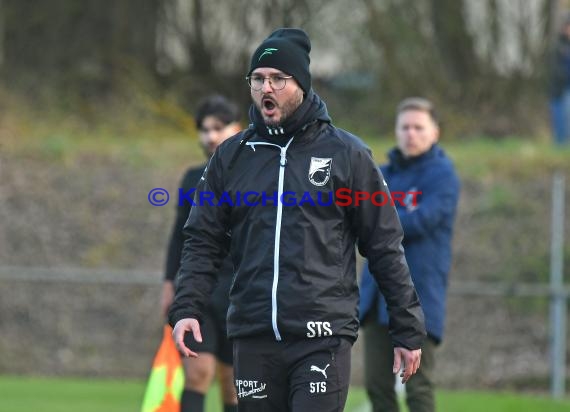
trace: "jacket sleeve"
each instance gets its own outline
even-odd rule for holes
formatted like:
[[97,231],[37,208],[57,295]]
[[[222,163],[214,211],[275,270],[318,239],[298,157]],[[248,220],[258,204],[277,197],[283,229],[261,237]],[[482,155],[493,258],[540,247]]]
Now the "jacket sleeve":
[[369,261],[365,260],[361,272],[360,283],[359,320],[362,323],[367,315],[374,307],[377,299],[378,291],[377,283],[376,282],[370,273],[368,266],[368,262]]
[[[370,201],[364,201],[358,205],[354,202],[351,207],[353,229],[358,239],[359,253],[368,258],[370,271],[386,300],[390,319],[389,324],[390,333],[394,346],[416,349],[420,347],[426,335],[424,317],[417,294],[415,290],[405,258],[402,245],[403,233],[395,208],[389,200],[382,206],[375,205]],[[364,148],[354,152],[351,159],[353,175],[352,184],[353,196],[356,191],[366,192],[371,195],[378,192],[385,192],[385,198],[389,199],[389,192],[381,173],[375,164],[369,151]]]
[[169,312],[169,322],[172,327],[181,319],[190,317],[201,320],[201,315],[217,282],[217,275],[223,259],[227,254],[229,243],[228,229],[230,209],[226,202],[217,207],[223,188],[220,150],[217,150],[211,159],[197,187],[194,203],[184,229],[185,239],[182,255],[181,264],[176,283],[176,289],[175,298]]
[[[185,200],[181,205],[179,192],[175,220],[172,229],[167,251],[165,270],[165,280],[174,281],[180,265],[181,258],[184,241],[183,229],[189,215],[191,208],[191,204]],[[187,190],[188,176],[185,176],[180,184],[180,188]]]
[[455,214],[459,193],[459,181],[452,169],[445,168],[441,170],[431,178],[429,187],[423,191],[421,201],[415,209],[407,212],[404,208],[399,209],[399,216],[406,238],[417,238],[426,236],[434,229],[447,219],[452,218]]

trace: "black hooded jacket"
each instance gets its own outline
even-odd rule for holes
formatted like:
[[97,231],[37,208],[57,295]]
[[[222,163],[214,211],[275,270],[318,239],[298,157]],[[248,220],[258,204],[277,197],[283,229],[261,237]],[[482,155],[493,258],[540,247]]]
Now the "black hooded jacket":
[[[266,128],[257,109],[252,106],[250,113],[252,127],[219,145],[202,178],[185,230],[186,239],[175,299],[168,315],[171,325],[184,318],[199,317],[215,284],[219,266],[229,248],[236,271],[230,292],[230,305],[227,318],[228,334],[231,338],[270,335],[279,340],[341,335],[356,339],[359,324],[357,312],[359,293],[356,277],[356,243],[361,254],[369,259],[370,269],[387,300],[391,318],[390,325],[394,345],[413,349],[419,348],[425,334],[423,313],[409,273],[401,244],[403,233],[395,208],[388,202],[382,207],[365,200],[358,205],[348,197],[360,192],[388,194],[388,190],[368,148],[356,137],[333,126],[323,101],[311,90],[297,111],[278,128]],[[334,195],[340,188],[345,198]]]

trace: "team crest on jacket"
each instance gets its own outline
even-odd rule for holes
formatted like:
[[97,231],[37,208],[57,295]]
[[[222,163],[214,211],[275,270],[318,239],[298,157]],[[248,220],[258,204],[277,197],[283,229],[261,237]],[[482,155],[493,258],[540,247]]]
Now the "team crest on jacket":
[[311,161],[309,169],[308,178],[311,183],[316,186],[323,186],[327,183],[330,178],[332,161],[332,158],[321,158],[311,157]]

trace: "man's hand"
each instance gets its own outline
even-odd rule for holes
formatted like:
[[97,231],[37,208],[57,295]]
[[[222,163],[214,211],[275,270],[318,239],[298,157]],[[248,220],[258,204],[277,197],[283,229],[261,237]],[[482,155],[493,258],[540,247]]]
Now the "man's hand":
[[402,369],[400,376],[402,379],[402,383],[406,383],[412,375],[416,373],[420,366],[421,354],[421,349],[413,350],[409,350],[405,348],[401,347],[394,347],[394,356],[393,373],[395,374]]
[[160,307],[161,307],[161,313],[163,317],[167,317],[168,312],[169,308],[173,302],[175,293],[174,288],[174,283],[169,280],[165,280],[162,287]]
[[186,332],[192,332],[194,339],[198,342],[202,342],[202,338],[201,334],[200,327],[198,320],[193,318],[186,318],[178,321],[174,327],[172,335],[177,348],[182,355],[188,357],[198,357],[198,354],[190,350],[184,343],[184,336]]

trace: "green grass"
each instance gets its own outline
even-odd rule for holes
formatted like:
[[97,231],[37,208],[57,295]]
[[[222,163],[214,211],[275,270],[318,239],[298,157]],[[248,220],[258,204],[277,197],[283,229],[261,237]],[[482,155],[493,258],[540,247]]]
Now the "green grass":
[[[482,137],[463,141],[455,140],[442,140],[441,145],[452,158],[459,173],[463,178],[490,179],[499,176],[506,179],[513,178],[527,178],[538,173],[550,173],[555,170],[570,171],[570,146],[564,148],[556,147],[549,142],[515,138],[507,138],[498,140]],[[381,163],[385,163],[387,151],[395,145],[393,136],[380,138],[366,137],[365,140],[372,150],[376,159]]]
[[50,412],[70,412],[74,411],[89,412],[96,412],[100,411],[111,412],[135,411],[139,409],[143,394],[144,388],[141,382],[101,380],[72,379],[27,378],[23,377],[0,377],[0,411],[5,412],[35,411]]
[[[38,411],[45,412],[89,412],[93,411],[120,412],[139,411],[145,387],[145,382],[129,380],[125,381],[93,379],[73,379],[0,376],[0,412]],[[564,412],[570,410],[570,399],[555,401],[543,396],[535,396],[493,392],[459,392],[439,391],[437,395],[438,412]],[[362,412],[369,411],[365,392],[360,388],[351,388],[345,412]],[[216,387],[208,394],[207,412],[221,411]],[[401,412],[407,412],[404,407]]]
[[[54,110],[38,115],[27,106],[20,103],[2,114],[0,132],[0,151],[12,157],[42,159],[66,165],[83,163],[90,160],[112,159],[137,167],[153,166],[160,168],[170,165],[185,165],[203,162],[203,156],[198,145],[192,118],[178,107],[167,102],[142,99],[147,102],[105,111],[101,109],[92,116],[87,116],[81,111],[71,113]],[[518,178],[531,176],[537,173],[548,173],[556,169],[563,169],[570,173],[570,147],[563,149],[554,147],[549,138],[544,136],[534,139],[513,137],[500,139],[492,139],[484,137],[459,140],[443,134],[442,145],[452,157],[462,178],[491,179],[497,176]],[[382,164],[386,159],[386,153],[395,143],[394,136],[363,135],[362,137],[371,148],[377,161]]]
[[476,392],[438,392],[437,397],[438,409],[442,412],[518,412],[565,412],[570,410],[570,400],[567,398],[561,401],[556,401],[544,396],[535,396],[506,393]]

